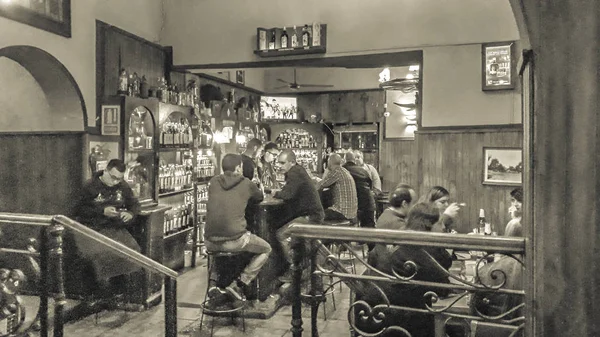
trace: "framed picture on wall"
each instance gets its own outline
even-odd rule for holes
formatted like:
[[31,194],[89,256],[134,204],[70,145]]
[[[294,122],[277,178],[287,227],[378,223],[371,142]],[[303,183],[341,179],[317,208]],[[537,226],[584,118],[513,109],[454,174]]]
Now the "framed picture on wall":
[[29,0],[25,1],[13,0],[11,1],[4,1],[0,2],[0,16],[16,21],[66,37],[71,38],[71,0]]
[[488,185],[497,185],[516,186],[522,184],[523,167],[522,154],[522,148],[510,148],[484,147],[483,150],[483,184]]
[[101,135],[120,135],[120,105],[102,105],[101,110]]
[[514,42],[498,42],[496,43],[486,43],[482,44],[482,90],[486,91],[495,90],[499,90],[514,89],[515,85],[515,69],[516,69],[514,57]]

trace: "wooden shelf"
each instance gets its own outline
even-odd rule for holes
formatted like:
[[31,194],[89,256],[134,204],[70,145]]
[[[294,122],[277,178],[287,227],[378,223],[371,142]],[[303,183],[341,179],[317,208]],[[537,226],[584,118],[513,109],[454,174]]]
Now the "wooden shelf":
[[164,236],[164,239],[172,238],[173,237],[183,234],[187,233],[194,229],[193,225],[192,227],[188,227],[184,229],[178,231],[174,233],[170,233],[170,234]]
[[190,146],[180,145],[160,145],[159,150],[159,151],[163,152],[164,151],[190,151],[194,149]]
[[294,55],[317,54],[322,54],[326,53],[326,47],[322,46],[317,46],[315,47],[304,47],[290,48],[267,50],[255,50],[254,53],[260,57],[271,57],[286,56]]
[[181,190],[168,192],[163,193],[159,193],[158,197],[160,198],[165,197],[181,194],[187,192],[192,191],[195,189],[192,187],[190,188],[186,188]]

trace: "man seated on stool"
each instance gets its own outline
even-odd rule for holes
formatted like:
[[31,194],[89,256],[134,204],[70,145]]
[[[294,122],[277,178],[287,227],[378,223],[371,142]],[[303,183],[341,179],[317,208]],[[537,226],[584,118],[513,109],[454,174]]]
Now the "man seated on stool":
[[355,220],[357,213],[357,198],[355,182],[353,178],[347,170],[341,166],[342,160],[340,154],[334,153],[329,156],[327,165],[328,169],[323,178],[317,185],[317,189],[322,189],[328,187],[332,189],[333,205],[324,210],[324,214],[325,220]]
[[[304,168],[296,163],[296,156],[292,150],[288,149],[282,151],[278,157],[277,163],[279,172],[284,173],[285,177],[285,185],[282,190],[275,193],[274,198],[283,199],[287,212],[287,216],[292,219],[280,228],[277,232],[277,239],[281,244],[283,256],[291,266],[292,261],[291,252],[291,238],[287,233],[287,229],[292,223],[315,224],[321,224],[324,217],[324,213],[318,193],[313,182]],[[291,282],[291,271],[289,270],[279,279],[283,282]]]
[[[247,231],[247,223],[245,219],[245,210],[248,203],[258,203],[264,199],[263,194],[255,184],[242,175],[242,159],[240,155],[234,154],[226,154],[222,160],[223,174],[213,177],[209,183],[205,234],[205,247],[210,252],[246,252],[255,254],[252,258],[239,277],[226,287],[226,291],[236,300],[244,300],[243,288],[249,285],[259,272],[268,259],[271,249],[270,245],[263,239]],[[226,292],[214,287],[209,288],[209,297],[212,299]],[[215,281],[217,275],[211,275],[210,280]]]
[[[105,169],[96,173],[84,186],[78,203],[75,209],[75,216],[76,220],[105,236],[118,242],[138,252],[142,250],[128,229],[133,224],[133,218],[140,212],[140,205],[129,185],[123,180],[126,167],[120,159],[111,159]],[[114,253],[108,252],[105,246],[81,235],[73,235],[74,242],[80,255],[90,262],[100,287],[101,297],[105,298],[114,295],[116,290],[123,291],[127,282],[128,275],[141,269],[136,265],[130,262],[125,258]],[[127,304],[116,303],[110,303],[126,307]]]

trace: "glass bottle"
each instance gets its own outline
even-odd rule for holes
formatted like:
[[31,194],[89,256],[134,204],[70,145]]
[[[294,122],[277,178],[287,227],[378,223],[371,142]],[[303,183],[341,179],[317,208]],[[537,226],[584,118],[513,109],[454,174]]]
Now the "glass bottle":
[[302,38],[302,46],[305,47],[309,47],[310,45],[310,34],[308,25],[305,25],[303,29]]
[[128,75],[126,69],[122,68],[120,73],[118,83],[118,95],[122,95],[124,96],[128,94],[128,85],[129,87],[128,80]]
[[283,29],[280,40],[281,42],[281,48],[288,48],[288,35],[286,29],[286,27],[283,27]]
[[268,47],[269,50],[273,50],[275,49],[276,41],[276,32],[274,29],[271,31],[271,35]]
[[291,38],[291,47],[293,48],[297,48],[298,46],[298,41],[297,30],[296,26],[293,26],[293,32]]

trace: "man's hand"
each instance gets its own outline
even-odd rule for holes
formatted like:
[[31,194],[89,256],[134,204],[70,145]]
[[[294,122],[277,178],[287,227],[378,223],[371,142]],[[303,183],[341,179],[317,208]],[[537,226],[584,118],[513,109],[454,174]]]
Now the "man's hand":
[[124,212],[120,212],[120,215],[119,215],[123,222],[128,222],[133,218],[133,214],[131,212],[125,211]]
[[114,206],[107,206],[109,207],[105,207],[104,210],[103,214],[108,217],[112,218],[114,217],[118,217],[120,213],[118,212]]

